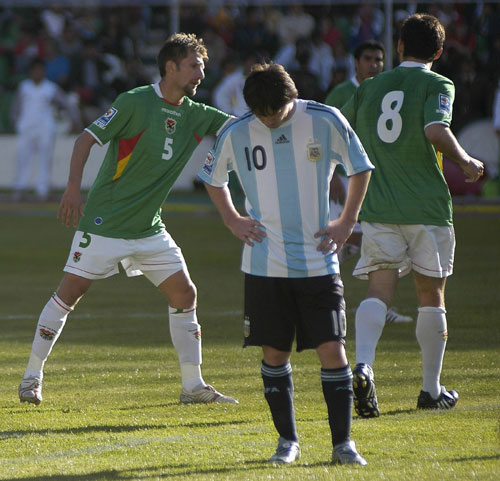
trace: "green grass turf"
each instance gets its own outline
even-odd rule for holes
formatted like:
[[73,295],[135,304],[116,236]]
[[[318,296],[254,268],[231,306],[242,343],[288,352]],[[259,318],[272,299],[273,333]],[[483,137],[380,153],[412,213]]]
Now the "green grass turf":
[[[124,273],[95,283],[72,315],[45,368],[44,401],[38,408],[18,403],[17,388],[27,362],[38,315],[59,281],[73,233],[55,221],[55,206],[0,205],[0,479],[49,480],[235,480],[495,480],[500,479],[500,374],[499,293],[498,289],[500,221],[497,215],[461,215],[456,218],[457,245],[455,271],[447,286],[449,341],[442,378],[443,384],[460,392],[458,408],[449,412],[419,412],[414,409],[421,382],[419,349],[414,336],[414,323],[387,326],[379,345],[375,368],[381,415],[378,419],[363,420],[353,417],[352,436],[369,464],[364,468],[330,466],[331,444],[319,377],[319,364],[313,351],[292,355],[296,391],[295,404],[303,457],[292,466],[272,467],[264,461],[274,452],[277,438],[263,395],[259,370],[261,356],[258,348],[242,349],[243,276],[239,271],[240,245],[206,205],[180,204],[166,210],[167,227],[182,248],[199,293],[199,318],[203,327],[204,378],[218,389],[239,399],[240,405],[179,405],[180,375],[167,324],[167,305],[160,294],[143,278],[127,279]],[[354,310],[364,294],[367,284],[351,277],[352,260],[343,268],[349,322],[348,355],[354,363]],[[402,312],[416,317],[416,302],[411,277],[402,280],[394,303]]]

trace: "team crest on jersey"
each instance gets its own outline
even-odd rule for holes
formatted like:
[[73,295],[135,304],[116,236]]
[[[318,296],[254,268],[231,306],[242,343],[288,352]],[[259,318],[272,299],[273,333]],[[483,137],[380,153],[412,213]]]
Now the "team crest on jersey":
[[82,253],[77,251],[76,250],[73,254],[73,262],[77,263],[78,262],[82,259],[81,258]]
[[95,125],[102,129],[105,129],[108,124],[116,114],[118,111],[116,108],[112,107],[104,114],[95,121],[94,122]]
[[172,119],[173,118],[168,118],[165,122],[165,130],[166,130],[168,134],[172,134],[175,132],[176,128],[176,120]]
[[443,94],[439,94],[439,106],[438,111],[440,112],[444,112],[450,114],[451,110],[451,98]]
[[207,175],[211,175],[213,170],[214,158],[212,153],[210,152],[208,152],[205,162],[202,169]]
[[308,144],[307,145],[307,157],[309,161],[313,162],[317,162],[321,160],[322,158],[322,152],[321,145],[318,143],[310,143]]

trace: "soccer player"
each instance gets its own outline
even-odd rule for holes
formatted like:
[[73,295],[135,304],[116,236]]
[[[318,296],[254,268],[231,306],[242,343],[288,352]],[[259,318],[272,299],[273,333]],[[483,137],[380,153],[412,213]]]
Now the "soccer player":
[[376,347],[384,326],[387,308],[390,304],[399,278],[412,270],[419,304],[416,326],[416,336],[421,350],[423,373],[423,386],[417,401],[417,409],[450,409],[456,405],[459,394],[440,385],[440,377],[448,332],[445,305],[445,279],[452,274],[455,242],[452,215],[452,201],[442,170],[441,153],[458,163],[469,181],[477,181],[483,173],[483,163],[465,153],[450,129],[455,86],[450,80],[431,71],[432,63],[441,56],[445,35],[444,28],[434,16],[417,14],[408,17],[401,29],[398,50],[402,63],[396,68],[364,81],[342,110],[358,135],[375,167],[359,217],[363,231],[361,255],[353,274],[357,277],[369,280],[368,293],[356,311],[356,363],[353,380],[356,412],[363,417],[377,417],[379,413],[373,374]]
[[[180,363],[182,382],[181,403],[238,402],[232,398],[221,394],[204,382],[201,372],[201,333],[196,314],[196,288],[191,280],[181,251],[165,228],[161,218],[161,206],[201,138],[207,135],[215,135],[230,118],[227,114],[191,100],[204,76],[204,64],[208,57],[203,41],[194,35],[179,33],[168,38],[158,54],[158,65],[161,77],[159,83],[137,88],[118,96],[108,111],[87,128],[76,140],[71,160],[69,179],[57,213],[63,224],[78,226],[64,270],[65,274],[60,285],[42,311],[38,323],[27,368],[19,389],[19,400],[37,405],[42,402],[42,381],[44,364],[62,330],[68,316],[95,279],[101,279],[116,274],[120,262],[129,276],[144,274],[168,299],[170,332]],[[110,142],[101,168],[89,193],[86,207],[82,209],[80,189],[82,175],[90,150],[94,144],[103,145]]]
[[[385,56],[385,48],[379,41],[369,40],[360,44],[354,51],[355,76],[333,88],[326,97],[325,104],[339,108],[343,107],[352,96],[362,82],[368,78],[374,77],[383,71]],[[340,167],[333,175],[330,185],[330,218],[335,218],[339,216],[342,210],[345,199],[346,179],[343,171]],[[360,224],[356,223],[353,232],[339,253],[339,263],[343,263],[359,252],[361,244],[362,233]],[[386,318],[387,323],[413,322],[412,317],[400,314],[391,306],[387,309]]]
[[[352,412],[352,373],[345,354],[346,317],[342,283],[336,254],[352,231],[373,167],[356,135],[338,110],[318,103],[299,99],[295,84],[280,64],[255,65],[244,85],[244,97],[251,111],[222,131],[199,174],[224,222],[234,235],[245,242],[241,267],[245,274],[245,346],[262,346],[263,358],[261,369],[265,395],[279,436],[278,447],[270,462],[291,463],[299,457],[300,451],[294,413],[292,370],[290,360],[293,341],[296,333],[298,351],[315,348],[320,360],[322,389],[327,406],[333,444],[332,462],[336,463],[365,465],[366,461],[358,453],[350,435]],[[346,204],[341,218],[329,222],[329,182],[336,165],[344,165],[350,179]],[[229,170],[235,170],[245,194],[248,217],[242,216],[235,210],[227,185]]]
[[371,40],[359,44],[354,51],[354,59],[355,75],[351,78],[334,87],[327,95],[325,100],[325,104],[334,106],[340,109],[352,96],[361,83],[366,79],[375,76],[383,71],[385,55],[385,50],[383,45],[379,41]]

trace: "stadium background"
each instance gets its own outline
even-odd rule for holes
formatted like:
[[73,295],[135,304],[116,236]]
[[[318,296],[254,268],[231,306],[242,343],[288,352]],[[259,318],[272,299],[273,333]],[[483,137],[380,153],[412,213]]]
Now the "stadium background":
[[[352,50],[362,41],[374,38],[384,43],[387,51],[386,68],[399,64],[394,47],[400,21],[414,11],[433,13],[446,25],[447,38],[444,56],[433,66],[435,70],[452,79],[457,87],[452,129],[473,155],[486,161],[489,180],[498,178],[498,140],[491,121],[495,94],[500,76],[500,2],[451,1],[394,2],[390,0],[359,3],[351,0],[329,1],[222,1],[117,1],[113,0],[63,1],[4,1],[0,2],[0,138],[3,154],[0,164],[0,189],[7,192],[12,184],[15,168],[16,142],[11,114],[12,103],[18,83],[26,77],[30,60],[38,55],[47,61],[49,78],[59,83],[68,94],[68,101],[78,102],[83,125],[87,125],[103,112],[119,92],[158,80],[155,56],[166,37],[174,31],[194,32],[205,39],[210,57],[206,67],[206,77],[194,99],[211,104],[214,87],[227,75],[239,68],[249,51],[268,59],[275,59],[286,49],[295,48],[297,55],[287,66],[298,83],[301,96],[322,101],[329,89],[353,73]],[[56,142],[53,171],[53,186],[57,189],[64,188],[68,173],[70,153],[77,132],[61,111],[59,135]],[[459,169],[445,159],[445,173],[454,196],[497,197],[498,183],[485,182],[466,184]],[[177,183],[176,189],[191,189],[201,154],[212,140],[208,139],[200,148]],[[83,180],[84,189],[91,185],[106,149],[93,149]],[[326,77],[317,67],[325,58],[325,51],[331,53],[331,68]],[[81,65],[85,62],[94,65],[94,79],[82,74]],[[297,61],[299,49],[310,60],[302,65]]]

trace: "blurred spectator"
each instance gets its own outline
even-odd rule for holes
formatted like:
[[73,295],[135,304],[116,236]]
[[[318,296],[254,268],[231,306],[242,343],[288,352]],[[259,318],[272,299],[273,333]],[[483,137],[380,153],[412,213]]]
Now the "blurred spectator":
[[237,117],[243,115],[249,110],[243,96],[243,89],[247,75],[248,75],[252,66],[261,60],[258,54],[249,51],[244,58],[240,65],[237,61],[235,68],[217,84],[213,92],[213,102],[214,106],[223,111],[231,114]]
[[296,64],[295,62],[296,67],[291,67],[288,71],[296,86],[300,98],[314,100],[320,102],[324,96],[324,92],[318,79],[317,74],[310,69],[311,51],[311,44],[308,38],[299,38],[296,42],[295,56]]
[[237,52],[242,56],[246,56],[249,52],[261,52],[267,56],[273,56],[277,48],[277,40],[267,29],[261,15],[259,8],[255,7],[247,7],[245,11],[245,15],[237,24],[235,28],[232,44],[233,50]]
[[488,76],[483,73],[475,60],[468,56],[461,60],[459,73],[455,76],[454,80],[456,93],[453,109],[453,118],[451,126],[453,131],[458,132],[470,122],[491,117],[491,111],[493,86]]
[[58,84],[61,87],[66,90],[69,88],[69,79],[71,67],[70,59],[65,55],[61,53],[57,42],[53,38],[48,38],[45,44],[45,50],[46,54],[45,61],[46,73],[47,79]]
[[12,113],[18,135],[18,146],[17,167],[14,188],[13,200],[19,201],[28,189],[34,157],[38,155],[39,165],[36,180],[35,189],[38,199],[42,201],[47,199],[50,189],[51,167],[56,131],[56,106],[68,110],[73,121],[75,131],[81,128],[78,110],[72,102],[68,102],[67,97],[59,86],[45,77],[45,65],[42,59],[34,59],[29,69],[30,78],[20,83]]
[[384,18],[380,9],[370,4],[365,4],[358,8],[358,10],[353,19],[349,41],[349,49],[353,50],[360,44],[371,39],[381,40],[384,24]]
[[42,10],[40,17],[46,32],[52,39],[60,40],[66,25],[67,17],[69,20],[69,15],[62,6],[54,6],[49,8]]
[[19,75],[28,75],[29,67],[35,58],[45,58],[45,47],[44,42],[40,34],[40,28],[35,25],[22,25],[20,35],[13,51],[15,60],[15,72]]
[[304,11],[302,5],[295,4],[288,7],[284,15],[281,19],[279,25],[279,38],[281,45],[294,44],[298,38],[305,37],[309,37],[312,33],[315,26],[315,22],[313,17]]

